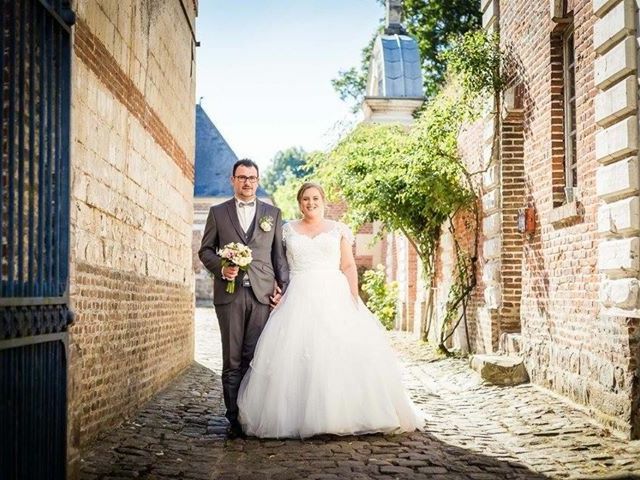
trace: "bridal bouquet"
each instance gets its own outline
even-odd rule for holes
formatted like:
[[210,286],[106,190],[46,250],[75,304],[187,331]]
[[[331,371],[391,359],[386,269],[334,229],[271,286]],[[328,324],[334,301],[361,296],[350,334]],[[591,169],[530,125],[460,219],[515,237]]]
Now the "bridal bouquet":
[[[224,246],[218,253],[222,260],[221,263],[223,267],[234,266],[238,266],[241,271],[246,271],[252,260],[252,252],[250,248],[240,243],[233,242]],[[226,288],[227,293],[235,293],[235,280],[231,281],[228,281]]]

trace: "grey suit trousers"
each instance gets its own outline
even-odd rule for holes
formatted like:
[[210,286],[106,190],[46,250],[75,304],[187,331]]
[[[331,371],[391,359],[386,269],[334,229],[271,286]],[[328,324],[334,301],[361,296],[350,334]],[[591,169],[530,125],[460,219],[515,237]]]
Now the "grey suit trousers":
[[237,286],[236,298],[231,303],[214,305],[220,328],[223,351],[223,360],[222,381],[224,398],[226,409],[226,417],[231,421],[237,420],[238,414],[237,398],[241,381],[248,369],[253,356],[257,342],[270,314],[270,307],[258,301],[251,287]]

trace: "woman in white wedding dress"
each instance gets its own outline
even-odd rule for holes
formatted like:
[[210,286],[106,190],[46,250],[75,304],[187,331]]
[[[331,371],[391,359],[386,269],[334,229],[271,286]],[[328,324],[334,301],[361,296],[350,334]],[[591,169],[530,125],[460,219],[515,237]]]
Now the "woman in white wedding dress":
[[290,283],[278,305],[273,311],[259,339],[250,368],[242,381],[238,397],[239,420],[246,434],[267,438],[304,438],[323,433],[345,435],[381,432],[396,433],[421,428],[420,416],[401,383],[401,374],[381,324],[359,299],[356,267],[352,251],[353,235],[344,224],[324,219],[324,193],[319,185],[307,182],[301,187],[297,198],[304,219],[284,224],[283,234],[290,270]]

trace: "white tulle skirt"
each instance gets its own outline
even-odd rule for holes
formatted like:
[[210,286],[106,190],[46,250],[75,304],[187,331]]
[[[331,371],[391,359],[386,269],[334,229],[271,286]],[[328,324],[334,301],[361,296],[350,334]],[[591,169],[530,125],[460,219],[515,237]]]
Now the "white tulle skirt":
[[259,340],[251,366],[241,383],[238,400],[240,421],[246,434],[268,438],[304,438],[323,433],[345,435],[384,432],[413,431],[422,427],[421,416],[409,398],[401,380],[401,375],[394,354],[381,324],[361,301],[357,306],[352,299],[346,278],[340,270],[314,270],[292,274],[289,286],[279,305],[272,313]]

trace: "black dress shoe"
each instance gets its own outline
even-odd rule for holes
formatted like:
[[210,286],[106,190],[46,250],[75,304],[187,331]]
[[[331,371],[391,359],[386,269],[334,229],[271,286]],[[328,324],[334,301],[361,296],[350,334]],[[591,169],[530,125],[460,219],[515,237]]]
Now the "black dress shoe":
[[228,428],[227,429],[227,435],[229,439],[243,438],[247,437],[246,436],[243,431],[241,425],[238,421],[232,421]]

